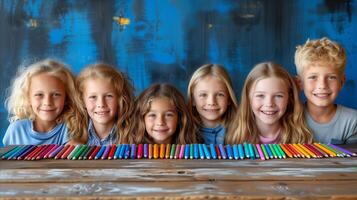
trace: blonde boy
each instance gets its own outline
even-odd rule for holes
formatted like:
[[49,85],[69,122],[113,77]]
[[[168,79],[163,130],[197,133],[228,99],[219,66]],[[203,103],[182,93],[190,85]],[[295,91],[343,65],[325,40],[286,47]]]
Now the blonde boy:
[[295,63],[298,75],[297,79],[300,89],[302,89],[307,99],[305,106],[305,117],[309,127],[313,133],[315,141],[325,143],[341,144],[350,143],[357,143],[357,111],[334,103],[345,81],[345,76],[346,54],[344,48],[339,44],[324,37],[316,40],[309,40],[303,45],[298,46],[295,55]]

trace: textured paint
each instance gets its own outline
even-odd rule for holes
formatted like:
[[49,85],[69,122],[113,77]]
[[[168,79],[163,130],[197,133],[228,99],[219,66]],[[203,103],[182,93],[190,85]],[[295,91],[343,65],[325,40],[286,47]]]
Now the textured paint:
[[[206,0],[191,1],[187,0],[175,1],[116,0],[66,1],[59,0],[47,1],[42,0],[32,1],[16,0],[12,1],[0,1],[0,58],[1,62],[0,109],[0,139],[8,126],[6,111],[4,107],[5,93],[15,75],[18,66],[27,64],[40,59],[50,57],[62,60],[71,66],[75,75],[86,65],[100,61],[111,63],[129,75],[135,86],[137,94],[154,82],[169,82],[175,85],[185,94],[188,81],[193,71],[203,64],[211,62],[223,64],[231,75],[238,98],[246,75],[254,65],[259,62],[270,60],[283,64],[291,73],[295,74],[293,58],[296,45],[304,43],[309,38],[313,39],[327,36],[343,44],[347,51],[348,59],[346,70],[347,81],[336,102],[357,109],[357,74],[355,70],[357,53],[355,35],[357,35],[356,18],[357,2],[349,0],[326,0],[310,1],[276,0],[272,1],[254,0],[230,1]],[[131,20],[127,25],[121,25],[112,18],[116,16]]]

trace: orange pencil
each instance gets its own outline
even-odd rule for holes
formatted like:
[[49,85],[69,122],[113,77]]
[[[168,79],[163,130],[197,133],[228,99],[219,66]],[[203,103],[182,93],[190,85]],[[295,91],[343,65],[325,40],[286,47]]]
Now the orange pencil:
[[148,147],[149,149],[149,159],[152,159],[153,155],[153,145],[151,144],[150,143]]
[[300,153],[296,151],[294,147],[290,144],[286,144],[286,148],[287,146],[291,152],[293,152],[294,157],[299,158],[302,156],[299,154]]
[[69,147],[65,153],[61,156],[61,159],[64,159],[68,157],[68,156],[72,151],[75,147],[74,145],[69,145]]
[[288,157],[293,158],[293,156],[289,150],[282,144],[279,144],[280,146],[287,155]]
[[311,157],[308,153],[303,150],[298,144],[293,144],[293,145],[300,153],[304,155],[304,157],[309,158]]
[[166,153],[165,158],[168,159],[170,158],[170,156],[171,144],[166,144]]
[[299,157],[305,158],[305,156],[296,145],[297,144],[289,144],[292,149],[294,149],[294,150],[297,154],[298,156],[299,154]]
[[332,157],[336,157],[337,155],[333,152],[324,147],[320,144],[318,143],[314,143],[314,145],[315,145],[322,150]]
[[296,144],[300,146],[299,147],[303,149],[307,154],[314,158],[317,158],[317,155],[316,155],[308,149],[302,144]]
[[166,149],[165,144],[161,144],[160,147],[160,159],[164,159],[165,157],[165,151]]
[[159,148],[158,144],[154,144],[154,156],[153,154],[154,159],[157,159],[159,156]]

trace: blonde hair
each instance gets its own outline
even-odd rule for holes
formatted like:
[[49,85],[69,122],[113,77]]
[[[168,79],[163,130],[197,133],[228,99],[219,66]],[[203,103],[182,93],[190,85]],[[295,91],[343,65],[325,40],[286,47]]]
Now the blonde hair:
[[229,95],[229,105],[226,111],[222,117],[222,122],[225,127],[227,131],[231,128],[233,121],[235,115],[238,109],[238,105],[234,91],[232,87],[232,83],[230,77],[224,67],[220,65],[214,64],[205,64],[197,69],[193,74],[189,82],[187,94],[188,98],[188,107],[191,111],[193,113],[194,119],[197,124],[201,124],[201,120],[198,112],[194,105],[194,100],[193,95],[194,89],[198,83],[200,81],[204,78],[208,76],[212,76],[217,78],[222,81],[225,85],[228,91]]
[[186,105],[185,100],[182,94],[173,86],[169,84],[154,84],[142,92],[136,101],[136,106],[132,116],[132,122],[130,134],[126,137],[128,138],[128,143],[154,143],[153,139],[149,136],[145,128],[145,124],[144,117],[150,110],[151,103],[154,98],[161,97],[167,97],[172,103],[176,108],[178,115],[178,121],[176,130],[173,136],[171,143],[178,144],[184,144],[195,143],[197,142],[196,133],[196,129],[194,124],[192,120],[192,115],[188,109]]
[[34,63],[25,68],[20,69],[18,74],[13,81],[12,85],[10,89],[10,95],[5,101],[5,107],[7,108],[9,115],[9,121],[12,122],[21,119],[26,119],[35,120],[36,116],[31,107],[29,96],[29,89],[32,77],[41,74],[46,74],[58,78],[64,85],[66,94],[65,103],[64,107],[60,115],[57,120],[57,123],[64,122],[66,123],[70,133],[70,137],[74,134],[81,136],[83,131],[78,125],[78,120],[80,120],[81,112],[77,109],[80,105],[80,100],[76,94],[77,93],[75,85],[74,76],[65,64],[55,60],[50,59],[47,59]]
[[281,118],[281,132],[278,137],[279,143],[303,143],[312,141],[312,135],[307,126],[304,118],[303,107],[299,99],[299,95],[297,87],[293,79],[283,67],[277,64],[269,62],[265,62],[256,65],[247,76],[242,90],[240,108],[237,116],[235,120],[236,128],[228,132],[226,143],[231,144],[247,142],[254,143],[259,143],[259,131],[256,125],[255,115],[252,110],[250,102],[250,94],[251,90],[257,82],[265,78],[274,77],[281,79],[288,90],[289,95],[287,108],[284,114]]
[[297,46],[297,49],[295,53],[295,63],[298,75],[301,75],[304,69],[310,65],[315,62],[326,62],[331,63],[338,69],[340,73],[344,74],[346,63],[346,55],[345,50],[340,44],[325,37],[315,40],[307,40],[305,44]]
[[[82,109],[85,110],[85,104],[83,98],[84,89],[86,80],[98,78],[108,80],[110,81],[114,88],[118,98],[118,110],[119,112],[116,118],[116,124],[115,122],[116,129],[117,141],[114,142],[123,143],[123,139],[122,135],[125,135],[128,130],[130,124],[129,120],[131,113],[133,109],[134,93],[134,89],[128,77],[123,73],[112,66],[107,64],[101,63],[96,64],[90,65],[83,69],[77,77],[76,82],[78,86],[79,94],[81,98],[82,104]],[[89,117],[87,113],[85,113],[86,119],[84,125],[87,132],[89,120]]]

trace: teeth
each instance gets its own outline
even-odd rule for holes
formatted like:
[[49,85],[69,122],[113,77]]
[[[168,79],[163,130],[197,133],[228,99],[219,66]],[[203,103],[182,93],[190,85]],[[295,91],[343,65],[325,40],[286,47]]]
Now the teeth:
[[322,94],[314,94],[315,96],[320,97],[326,97],[330,95],[326,93]]
[[272,115],[276,113],[276,111],[262,111],[263,113],[268,115]]

